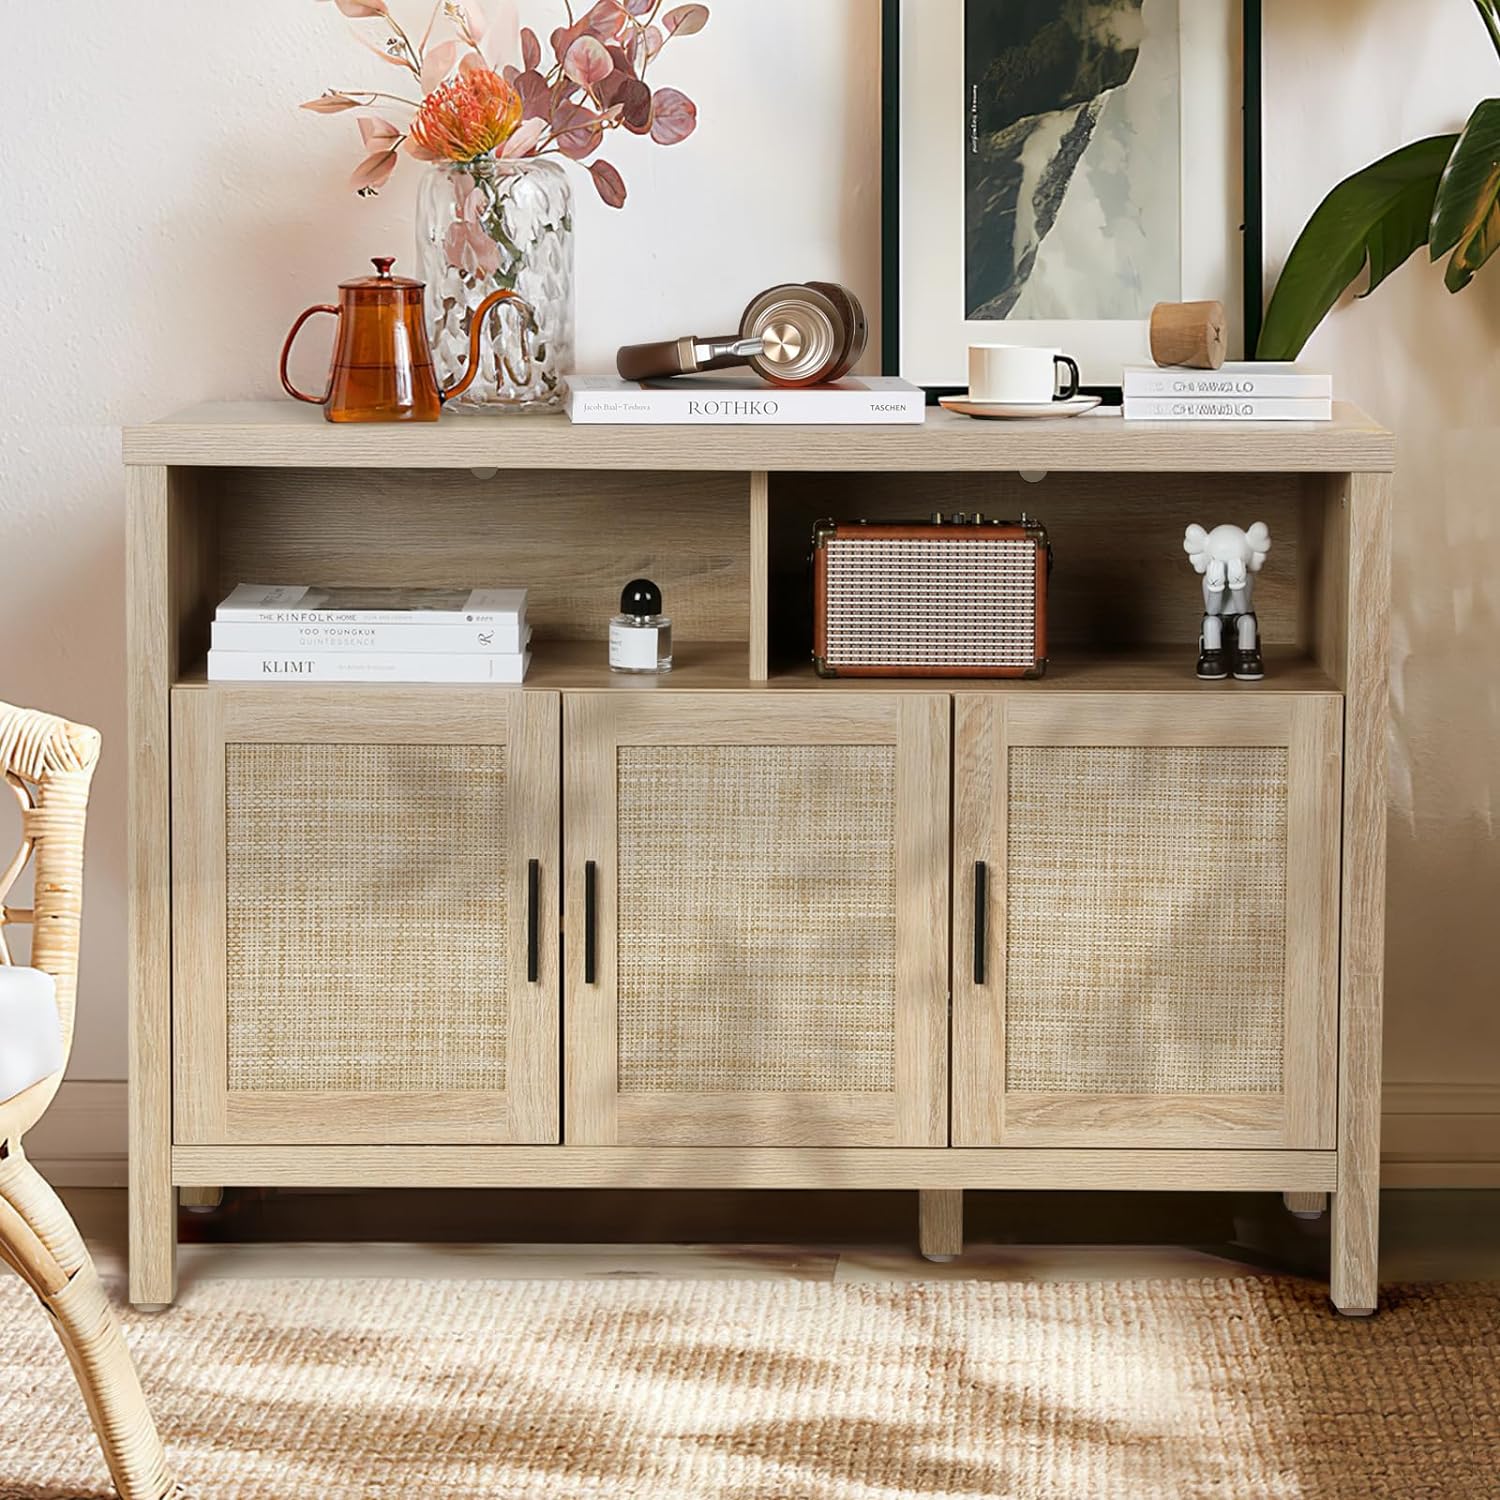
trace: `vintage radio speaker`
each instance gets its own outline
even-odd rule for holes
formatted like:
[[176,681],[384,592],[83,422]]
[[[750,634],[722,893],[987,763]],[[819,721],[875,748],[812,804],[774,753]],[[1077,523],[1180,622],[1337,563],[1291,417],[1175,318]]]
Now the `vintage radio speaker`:
[[960,514],[923,523],[818,522],[813,537],[814,599],[814,664],[822,676],[1040,677],[1046,666],[1046,595],[1051,553],[1044,527],[1023,516],[1019,522],[994,521],[975,515]]

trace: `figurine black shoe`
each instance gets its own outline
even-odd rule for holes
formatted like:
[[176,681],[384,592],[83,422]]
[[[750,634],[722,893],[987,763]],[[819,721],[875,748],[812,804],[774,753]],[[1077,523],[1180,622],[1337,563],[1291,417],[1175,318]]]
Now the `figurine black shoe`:
[[1235,679],[1241,681],[1261,681],[1264,677],[1264,666],[1259,646],[1251,649],[1238,649],[1235,654],[1233,673]]
[[1201,648],[1197,668],[1197,677],[1202,680],[1224,680],[1230,675],[1229,667],[1225,652],[1221,649],[1211,650]]

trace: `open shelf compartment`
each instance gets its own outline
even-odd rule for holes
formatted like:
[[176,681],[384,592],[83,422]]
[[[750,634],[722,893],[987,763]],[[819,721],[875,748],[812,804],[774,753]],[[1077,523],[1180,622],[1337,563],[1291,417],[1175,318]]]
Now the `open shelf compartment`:
[[[545,689],[730,690],[764,682],[775,688],[848,691],[901,688],[902,679],[824,680],[812,672],[811,536],[819,518],[909,520],[958,512],[1017,520],[1024,513],[1047,526],[1056,559],[1048,596],[1049,670],[1039,682],[920,678],[912,685],[927,691],[1337,691],[1344,681],[1337,617],[1345,475],[1050,472],[1033,483],[1014,473],[738,473],[565,470],[373,470],[235,467],[170,470],[172,549],[184,562],[170,607],[177,685],[201,687],[214,605],[238,582],[432,586],[450,584],[526,585],[534,660],[526,686]],[[1200,595],[1181,545],[1186,525],[1259,520],[1270,526],[1274,550],[1256,588],[1269,671],[1263,684],[1199,684],[1192,674]],[[623,582],[637,575],[656,579],[674,623],[674,671],[667,677],[632,678],[607,670],[607,624]]]

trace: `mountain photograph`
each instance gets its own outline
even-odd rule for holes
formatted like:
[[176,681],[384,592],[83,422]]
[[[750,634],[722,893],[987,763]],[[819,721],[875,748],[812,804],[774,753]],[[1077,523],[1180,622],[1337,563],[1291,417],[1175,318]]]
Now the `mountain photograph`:
[[1140,318],[1154,302],[1175,296],[1180,279],[1180,94],[1177,0],[965,0],[965,74],[968,88],[965,199],[965,301],[968,320]]

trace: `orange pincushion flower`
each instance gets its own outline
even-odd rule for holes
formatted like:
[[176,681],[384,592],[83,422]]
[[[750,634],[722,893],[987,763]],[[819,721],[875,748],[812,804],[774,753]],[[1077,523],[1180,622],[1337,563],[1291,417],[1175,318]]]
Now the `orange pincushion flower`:
[[505,144],[520,123],[523,106],[518,93],[501,76],[484,67],[467,68],[426,96],[410,128],[410,135],[419,146],[437,158],[455,161],[470,161]]

